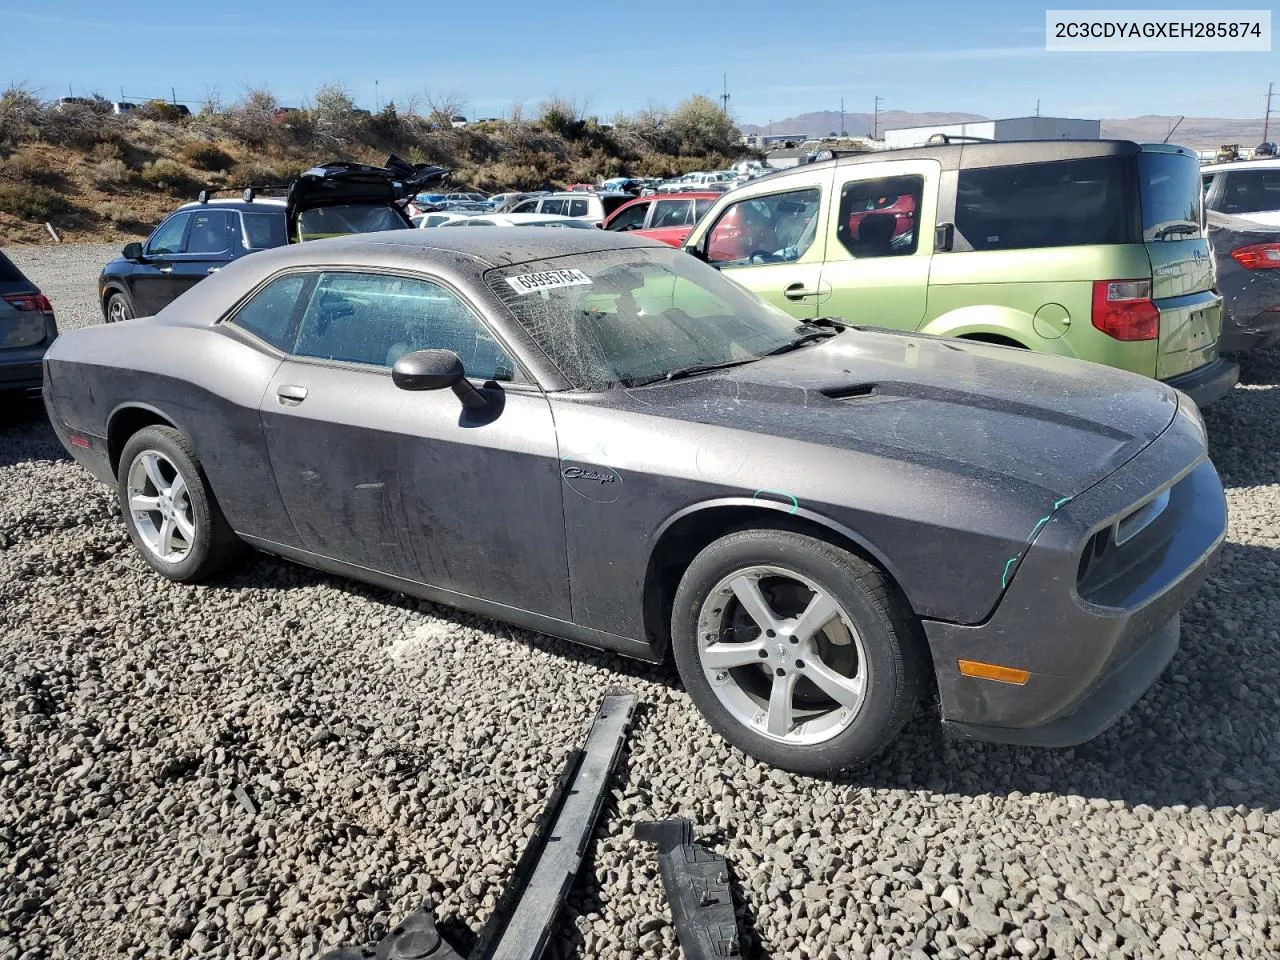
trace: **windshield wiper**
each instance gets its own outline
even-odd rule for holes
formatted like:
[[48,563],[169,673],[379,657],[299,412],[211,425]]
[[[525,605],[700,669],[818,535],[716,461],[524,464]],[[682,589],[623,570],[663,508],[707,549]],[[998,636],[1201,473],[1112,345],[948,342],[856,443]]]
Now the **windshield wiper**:
[[710,363],[696,364],[674,369],[664,374],[650,377],[638,378],[628,381],[622,381],[625,386],[632,387],[644,386],[652,383],[676,380],[703,373],[750,363],[760,359],[759,355]]
[[1184,232],[1194,234],[1199,234],[1200,228],[1188,223],[1181,223],[1168,225],[1155,232],[1153,240],[1161,240],[1173,234]]

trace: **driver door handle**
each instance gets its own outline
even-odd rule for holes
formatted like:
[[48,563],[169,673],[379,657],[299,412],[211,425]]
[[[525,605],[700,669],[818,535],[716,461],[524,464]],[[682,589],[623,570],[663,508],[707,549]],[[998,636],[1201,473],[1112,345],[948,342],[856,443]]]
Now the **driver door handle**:
[[207,270],[207,274],[212,274],[217,272],[222,268],[219,266],[210,266]]
[[283,405],[296,405],[302,402],[307,396],[308,392],[305,387],[294,385],[282,385],[277,388],[277,395],[279,402]]
[[784,296],[791,300],[798,300],[817,295],[819,291],[809,289],[801,282],[796,282],[784,288]]
[[174,269],[172,265],[165,265],[158,268],[161,273],[171,273]]

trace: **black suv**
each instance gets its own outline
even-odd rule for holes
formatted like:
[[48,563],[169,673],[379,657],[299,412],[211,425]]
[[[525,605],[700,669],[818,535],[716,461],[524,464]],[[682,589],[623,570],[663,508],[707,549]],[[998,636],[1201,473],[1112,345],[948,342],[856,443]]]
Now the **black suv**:
[[429,165],[411,165],[393,156],[384,168],[344,162],[329,163],[307,170],[279,192],[285,196],[261,196],[268,188],[247,188],[240,199],[214,199],[214,191],[202,191],[197,201],[185,204],[163,221],[143,243],[127,243],[120,257],[104,266],[99,279],[99,300],[107,322],[154,314],[192,286],[227,263],[252,252],[289,243],[351,233],[413,228],[402,204],[429,183],[447,180],[449,170]]

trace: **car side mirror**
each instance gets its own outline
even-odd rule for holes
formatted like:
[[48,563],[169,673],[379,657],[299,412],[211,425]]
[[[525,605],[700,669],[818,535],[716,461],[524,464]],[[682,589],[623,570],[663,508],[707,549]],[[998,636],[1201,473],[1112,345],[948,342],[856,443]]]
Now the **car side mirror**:
[[143,259],[143,245],[139,242],[130,242],[123,247],[122,256],[126,259],[132,261],[137,261]]
[[400,389],[414,391],[426,391],[451,388],[466,409],[477,410],[486,407],[486,400],[471,384],[467,379],[462,361],[454,351],[442,349],[428,349],[406,353],[396,360],[392,369],[393,383]]

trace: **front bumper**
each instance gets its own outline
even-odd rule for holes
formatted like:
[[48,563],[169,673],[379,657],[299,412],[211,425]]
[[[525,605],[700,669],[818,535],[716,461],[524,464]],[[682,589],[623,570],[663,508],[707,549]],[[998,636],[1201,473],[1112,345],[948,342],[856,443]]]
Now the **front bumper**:
[[[1087,741],[1107,728],[1143,695],[1174,655],[1178,644],[1179,612],[1204,582],[1226,536],[1226,502],[1219,477],[1205,454],[1203,428],[1182,399],[1179,414],[1165,433],[1119,471],[1062,506],[1046,523],[1021,560],[999,605],[987,623],[972,626],[926,621],[944,722],[959,732],[980,739],[1045,746],[1068,746]],[[1165,489],[1171,491],[1168,505],[1155,521],[1112,553],[1116,574],[1105,581],[1078,581],[1082,552],[1093,536],[1130,514],[1138,504]],[[1025,684],[1008,683],[962,675],[958,666],[960,659],[1003,665],[1029,671]]]
[[1233,389],[1239,377],[1239,365],[1223,357],[1217,359],[1189,372],[1164,380],[1166,384],[1190,396],[1200,408],[1204,408],[1221,399]]

